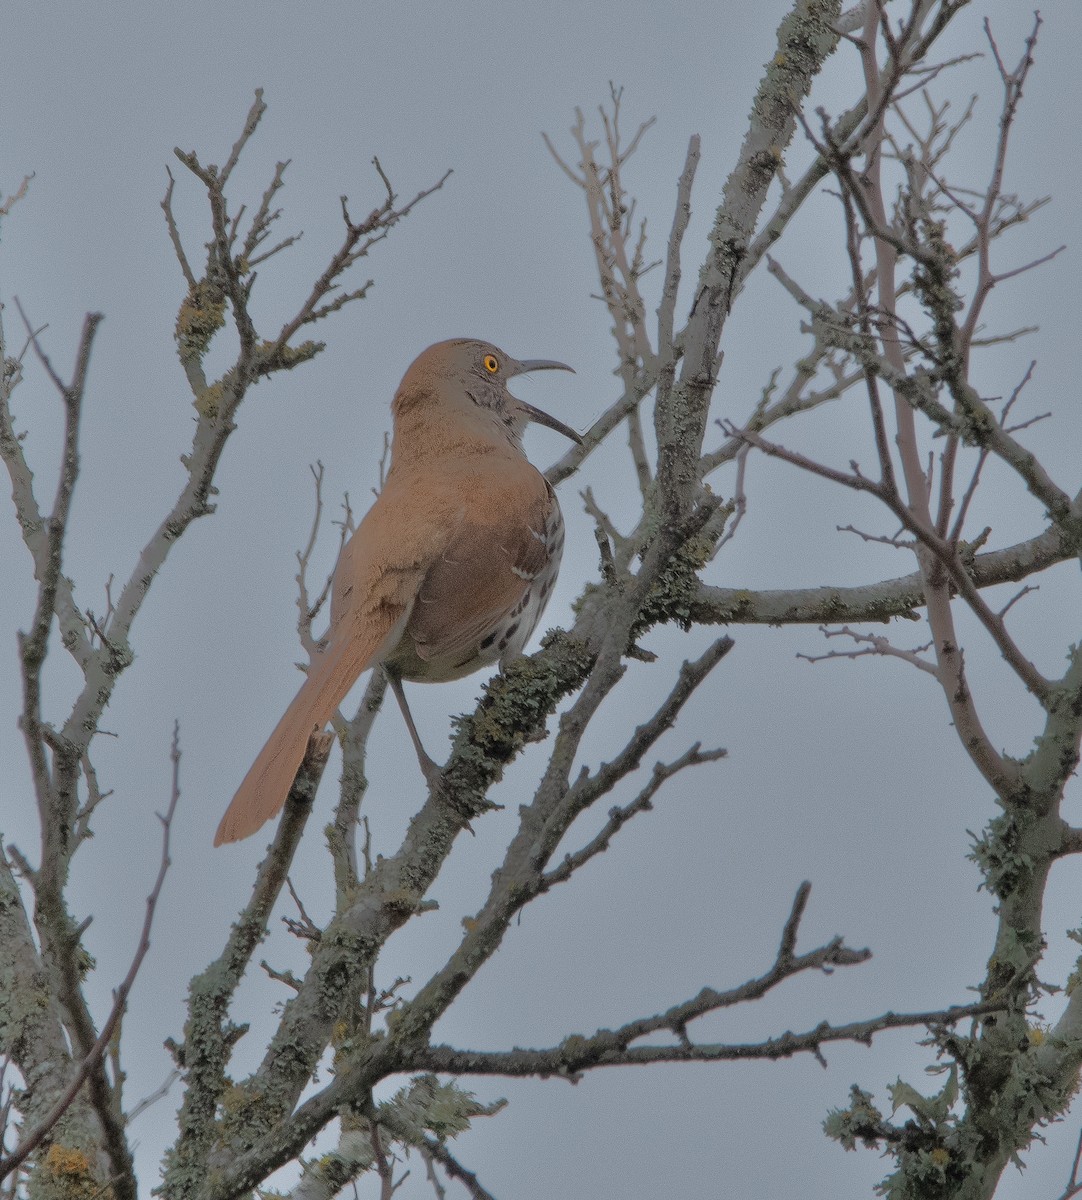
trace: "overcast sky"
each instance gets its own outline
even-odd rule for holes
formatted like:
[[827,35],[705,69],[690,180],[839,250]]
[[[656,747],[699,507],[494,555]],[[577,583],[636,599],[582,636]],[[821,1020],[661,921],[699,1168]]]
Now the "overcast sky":
[[[104,312],[87,394],[83,463],[67,565],[82,603],[101,612],[106,578],[126,579],[139,548],[175,498],[191,430],[190,397],[174,354],[173,321],[184,288],[159,207],[171,166],[179,224],[195,260],[208,233],[203,198],[171,154],[175,145],[222,163],[260,86],[270,108],[235,177],[233,198],[255,203],[278,160],[290,158],[281,231],[305,238],[262,273],[255,309],[268,328],[294,310],[340,237],[339,195],[360,215],[381,199],[373,154],[404,197],[455,170],[356,274],[376,281],[369,298],[319,329],[329,348],[316,362],[251,391],[221,467],[217,513],[190,530],[169,560],[134,630],[137,661],[118,687],[95,758],[103,786],[115,789],[73,883],[74,911],[96,917],[87,939],[100,967],[90,986],[99,1013],[126,969],[157,862],[158,810],[168,798],[171,725],[181,721],[183,801],[154,943],[125,1023],[129,1103],[157,1087],[171,1066],[161,1040],[181,1034],[186,980],[217,952],[268,839],[212,852],[211,835],[236,784],[297,685],[293,574],[312,515],[311,462],[324,462],[329,509],[346,489],[363,510],[376,476],[391,395],[406,365],[430,341],[461,335],[489,338],[517,357],[559,357],[578,371],[518,382],[518,393],[582,429],[618,395],[607,315],[598,302],[581,198],[544,150],[543,130],[573,159],[573,106],[595,113],[612,80],[624,87],[625,127],[657,115],[629,174],[659,257],[689,134],[703,135],[684,270],[692,277],[786,0],[747,3],[347,4],[228,3],[48,5],[15,1],[5,12],[0,90],[0,192],[33,173],[29,192],[0,228],[0,286],[10,350],[20,343],[16,295],[65,372],[86,310]],[[662,748],[670,758],[695,739],[728,747],[730,760],[679,782],[571,884],[534,905],[438,1030],[444,1041],[473,1046],[543,1045],[663,1009],[708,986],[731,987],[766,968],[799,881],[814,883],[802,946],[839,934],[876,954],[867,966],[789,984],[763,1004],[700,1023],[699,1037],[750,1041],[790,1028],[966,1002],[990,951],[991,905],[965,852],[995,810],[954,740],[936,684],[898,662],[804,664],[794,654],[822,652],[818,633],[735,629],[737,645]],[[815,1062],[595,1072],[580,1084],[474,1080],[481,1098],[509,1097],[510,1108],[460,1139],[455,1151],[500,1200],[582,1196],[865,1196],[890,1167],[870,1152],[847,1154],[824,1138],[819,1123],[857,1081],[886,1103],[885,1086],[901,1074],[920,1087],[927,1057],[904,1032]],[[879,521],[868,507],[772,462],[749,470],[749,517],[709,578],[745,587],[867,582],[910,571],[904,556],[835,531],[839,524]],[[1038,358],[1025,415],[1055,410],[1030,438],[1065,488],[1078,488],[1079,277],[1076,248],[1003,290],[988,313],[997,330],[1039,323],[1041,332],[978,363],[982,392],[1003,395]],[[1072,240],[1078,224],[1081,9],[1076,0],[1051,0],[1016,136],[1007,188],[1055,198],[1002,252],[1011,266]],[[545,748],[516,763],[495,798],[508,805],[459,844],[433,892],[441,907],[391,941],[380,970],[422,981],[456,943],[461,915],[476,910]],[[32,852],[36,833],[17,714],[16,630],[30,622],[30,564],[11,516],[0,511],[0,831]],[[764,274],[751,282],[727,330],[717,414],[742,419],[771,373],[807,349],[786,294]],[[597,572],[596,548],[577,493],[588,482],[616,515],[628,508],[626,456],[617,442],[560,494],[570,528],[561,579],[544,624],[566,624],[571,601]],[[422,793],[397,712],[381,715],[366,805],[378,849],[390,854]],[[1052,571],[1017,620],[1040,667],[1057,672],[1080,610],[1077,569]],[[679,664],[713,635],[662,630],[648,640],[663,658],[655,674],[642,665],[599,723],[592,760],[606,756]],[[812,205],[778,253],[811,294],[829,296],[844,272],[832,207]],[[971,91],[984,94],[960,151],[959,178],[984,179],[998,106],[997,77],[987,57],[936,84],[961,110]],[[1026,753],[1036,717],[974,635],[971,663],[991,732],[1010,753]],[[57,397],[32,367],[15,403],[43,495],[51,495],[59,425]],[[1074,1114],[1001,1185],[1000,1197],[1049,1197],[1063,1189],[1080,1121]],[[982,48],[981,19],[988,15],[1012,63],[1032,20],[1029,4],[974,2],[941,48],[942,57]],[[1075,954],[1063,931],[1079,924],[1080,870],[1068,863],[1052,875],[1044,979],[1063,981]],[[332,761],[293,877],[317,920],[331,901],[319,832],[338,772]],[[472,707],[480,679],[411,692],[428,749],[439,758],[452,714]],[[994,477],[985,512],[998,546],[1039,531],[1041,514]],[[177,1089],[135,1125],[144,1195],[172,1133]],[[241,1044],[238,1071],[254,1061],[282,989],[256,977],[244,992],[255,1031]],[[814,101],[840,112],[860,91],[853,53],[833,59]],[[802,425],[801,448],[847,459],[844,412]],[[74,670],[54,653],[50,716],[64,718]],[[527,448],[541,466],[562,451],[558,435],[532,431]],[[275,932],[270,961],[303,969],[303,949]],[[401,1200],[429,1195],[417,1163]],[[334,531],[325,529],[320,567],[333,564]]]

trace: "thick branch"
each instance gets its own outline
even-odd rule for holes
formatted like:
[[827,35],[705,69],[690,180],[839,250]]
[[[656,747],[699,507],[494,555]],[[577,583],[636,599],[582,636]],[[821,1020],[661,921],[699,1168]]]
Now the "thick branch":
[[[866,585],[764,590],[700,586],[691,603],[691,618],[698,624],[796,625],[853,622],[884,622],[896,618],[916,620],[926,601],[920,571]],[[967,574],[978,589],[1022,580],[1076,556],[1077,550],[1059,529],[1052,527],[1031,539],[999,550],[984,552],[966,560]]]
[[677,520],[691,510],[699,486],[697,466],[718,366],[719,339],[732,302],[741,267],[781,157],[795,130],[794,108],[802,102],[824,62],[839,40],[832,23],[839,17],[840,4],[831,0],[799,0],[778,28],[778,48],[752,104],[752,119],[735,168],[727,181],[710,236],[711,249],[701,271],[692,312],[684,337],[684,355],[679,380],[669,391],[659,388],[654,417],[658,448],[658,480],[664,500],[667,521]]

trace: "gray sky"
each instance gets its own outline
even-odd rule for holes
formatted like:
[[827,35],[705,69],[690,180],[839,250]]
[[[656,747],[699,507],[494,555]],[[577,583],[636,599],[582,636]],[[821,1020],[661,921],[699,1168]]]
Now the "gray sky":
[[[290,158],[280,231],[305,238],[263,271],[255,310],[269,328],[295,308],[340,236],[339,195],[360,215],[381,198],[369,160],[377,155],[403,197],[455,172],[357,272],[377,281],[370,297],[318,331],[330,345],[315,363],[251,391],[222,466],[217,514],[193,527],[168,562],[134,631],[138,659],[117,690],[95,760],[104,785],[115,789],[74,882],[75,910],[96,916],[88,940],[100,966],[90,989],[100,1012],[126,969],[155,870],[173,717],[181,721],[183,802],[155,939],[126,1022],[129,1103],[155,1088],[170,1067],[161,1039],[181,1035],[185,982],[219,947],[267,839],[212,852],[211,835],[232,790],[297,685],[293,556],[312,520],[311,462],[324,461],[329,509],[345,489],[362,511],[374,482],[393,389],[412,357],[432,340],[461,335],[488,337],[516,356],[566,359],[579,373],[519,382],[518,393],[582,428],[616,396],[615,355],[597,289],[580,197],[544,151],[542,129],[571,157],[573,106],[595,113],[612,80],[625,87],[625,127],[657,114],[629,177],[660,255],[688,135],[704,139],[684,269],[692,277],[785,2],[385,5],[248,3],[125,6],[108,0],[93,5],[9,5],[0,86],[0,192],[33,171],[31,189],[0,230],[0,287],[10,348],[20,341],[16,294],[66,373],[85,310],[104,311],[89,387],[76,520],[67,566],[82,601],[100,612],[106,577],[122,578],[179,487],[192,416],[171,333],[183,284],[159,210],[168,163],[177,177],[177,216],[194,259],[208,233],[200,191],[171,156],[175,144],[222,163],[259,85],[270,108],[235,180],[234,196],[256,201],[277,160]],[[823,651],[816,631],[735,630],[737,646],[662,747],[670,758],[695,738],[729,747],[730,761],[680,781],[589,870],[533,907],[438,1030],[446,1041],[478,1047],[536,1046],[654,1012],[710,986],[729,987],[768,967],[797,884],[813,881],[803,946],[837,934],[876,953],[867,966],[787,985],[763,1004],[700,1023],[698,1037],[751,1041],[788,1028],[964,1002],[990,948],[991,908],[964,853],[992,812],[988,794],[953,741],[944,703],[930,679],[890,661],[807,665],[794,653]],[[821,1135],[820,1122],[857,1081],[878,1095],[900,1074],[920,1087],[926,1058],[905,1032],[813,1062],[596,1072],[579,1084],[475,1080],[481,1098],[510,1097],[510,1109],[460,1138],[455,1151],[496,1196],[863,1196],[888,1168],[872,1153],[845,1154]],[[901,555],[836,532],[837,524],[879,521],[848,497],[772,462],[749,470],[749,517],[709,578],[746,587],[863,582],[911,570]],[[998,329],[1040,323],[1039,335],[987,354],[977,370],[983,392],[1002,395],[1038,357],[1025,415],[1056,410],[1030,439],[1064,485],[1077,488],[1079,289],[1075,249],[997,294],[988,319]],[[1011,266],[1070,240],[1077,226],[1080,6],[1051,0],[1016,136],[1007,187],[1056,199],[1002,251]],[[433,892],[441,907],[390,942],[381,971],[423,980],[456,943],[461,916],[477,909],[541,754],[516,763],[496,797],[508,805],[461,842]],[[30,850],[35,833],[17,712],[15,630],[30,620],[29,562],[10,516],[1,517],[0,830]],[[717,414],[742,418],[775,366],[791,363],[804,345],[790,301],[765,272],[751,282],[727,330]],[[587,481],[616,515],[629,496],[625,454],[617,443],[560,495],[570,531],[561,579],[544,624],[566,623],[569,603],[596,572],[596,548],[577,493]],[[423,787],[396,712],[381,715],[366,806],[379,850],[392,851]],[[659,667],[636,666],[590,748],[603,759],[685,657],[701,651],[709,634],[651,633]],[[1039,665],[1057,670],[1079,606],[1077,571],[1051,571],[1019,624]],[[812,294],[829,296],[841,275],[834,208],[812,205],[778,253]],[[970,662],[992,732],[1011,753],[1025,753],[1036,717],[975,639]],[[33,368],[16,401],[42,494],[51,494],[59,424],[56,397]],[[984,92],[958,170],[982,181],[999,100],[987,58],[939,85],[961,108],[971,90]],[[1055,1196],[1065,1182],[1079,1118],[1073,1115],[1001,1185],[1001,1197]],[[943,57],[979,47],[986,13],[1012,62],[1031,23],[1030,5],[974,2],[943,47]],[[1062,931],[1079,923],[1077,864],[1052,875],[1044,979],[1063,981],[1075,954]],[[411,692],[427,746],[439,758],[452,714],[472,707],[480,679]],[[1001,545],[1037,531],[1041,517],[996,476],[983,514]],[[135,1126],[145,1193],[171,1133],[176,1090]],[[292,875],[314,916],[326,916],[329,893],[317,819]],[[256,977],[244,990],[255,1030],[241,1045],[238,1070],[258,1053],[282,989]],[[802,423],[799,447],[846,461],[844,412]],[[833,59],[815,101],[839,111],[860,88],[852,53]],[[74,669],[53,654],[51,715],[64,713]],[[267,958],[303,969],[303,950],[276,931]],[[542,466],[562,450],[558,436],[536,431],[528,449]],[[402,1199],[428,1194],[417,1162]],[[318,802],[326,815],[338,770],[332,762]],[[330,528],[321,544],[323,568],[334,561]]]

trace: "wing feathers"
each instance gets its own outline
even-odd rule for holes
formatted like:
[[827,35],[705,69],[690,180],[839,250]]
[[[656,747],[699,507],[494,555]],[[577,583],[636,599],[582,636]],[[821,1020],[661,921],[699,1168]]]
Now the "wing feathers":
[[555,496],[542,476],[530,467],[530,475],[509,495],[501,496],[490,507],[461,521],[451,536],[448,547],[425,574],[407,629],[422,661],[449,659],[476,647],[478,641],[516,607],[549,557],[545,531]]

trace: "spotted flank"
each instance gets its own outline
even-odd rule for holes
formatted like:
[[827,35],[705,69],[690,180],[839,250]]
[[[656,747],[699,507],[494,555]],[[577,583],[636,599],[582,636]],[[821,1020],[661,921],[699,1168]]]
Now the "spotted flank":
[[495,643],[486,649],[493,659],[499,658],[501,665],[520,655],[538,623],[557,578],[564,541],[564,526],[559,507],[554,498],[547,512],[544,534],[531,529],[533,536],[544,542],[546,554],[541,568],[529,578],[528,585],[497,631]]

